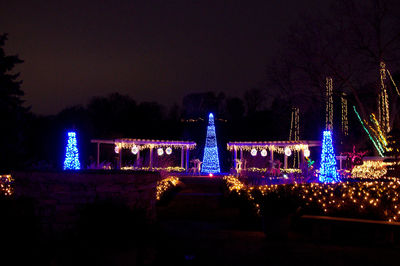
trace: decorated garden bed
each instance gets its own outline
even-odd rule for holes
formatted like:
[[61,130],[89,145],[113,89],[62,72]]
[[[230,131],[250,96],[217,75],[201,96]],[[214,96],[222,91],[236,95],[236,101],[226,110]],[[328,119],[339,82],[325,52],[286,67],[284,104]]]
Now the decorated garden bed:
[[324,184],[318,183],[291,184],[252,186],[246,185],[237,178],[232,176],[228,176],[224,178],[227,184],[229,191],[238,197],[245,199],[250,203],[253,211],[262,217],[264,222],[264,228],[267,233],[286,234],[290,227],[304,215],[313,216],[338,217],[361,220],[366,220],[379,222],[396,223],[400,218],[400,181],[396,178],[377,180],[369,180],[349,179],[339,183]]

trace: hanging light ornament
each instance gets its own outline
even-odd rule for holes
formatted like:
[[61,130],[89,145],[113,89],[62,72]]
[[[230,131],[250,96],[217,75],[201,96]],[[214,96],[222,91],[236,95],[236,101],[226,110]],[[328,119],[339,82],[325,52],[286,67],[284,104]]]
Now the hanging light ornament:
[[114,149],[115,153],[118,154],[119,154],[120,150],[120,147],[116,145]]
[[267,151],[268,150],[264,149],[261,151],[261,155],[264,157],[268,156],[267,155]]
[[135,145],[134,145],[131,150],[131,152],[135,155],[139,152],[139,148]]
[[165,151],[167,155],[170,155],[172,153],[172,149],[169,147],[167,147]]
[[306,149],[303,151],[304,157],[308,158],[310,155],[310,150]]
[[158,156],[162,156],[164,153],[163,149],[162,148],[158,148],[157,151]]
[[291,156],[292,152],[290,148],[289,147],[285,147],[285,150],[284,151],[286,156]]
[[257,151],[254,147],[251,151],[251,155],[254,156],[258,155],[257,154]]

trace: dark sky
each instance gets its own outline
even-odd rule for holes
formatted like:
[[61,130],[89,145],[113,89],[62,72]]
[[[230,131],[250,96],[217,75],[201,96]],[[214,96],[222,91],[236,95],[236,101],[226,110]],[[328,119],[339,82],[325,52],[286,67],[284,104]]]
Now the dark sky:
[[87,103],[91,96],[103,96],[115,91],[132,96],[136,101],[157,101],[168,106],[174,102],[181,103],[182,97],[189,92],[213,91],[223,91],[229,95],[241,96],[245,89],[257,86],[264,79],[266,63],[277,50],[279,40],[302,13],[315,13],[317,8],[323,8],[327,1],[316,0],[208,1],[183,0],[179,1],[146,1],[58,0],[38,1],[0,0],[0,32],[9,32],[9,40],[6,44],[6,53],[18,53],[25,62],[17,68],[24,82],[25,99],[34,112],[42,114],[54,114],[68,106]]

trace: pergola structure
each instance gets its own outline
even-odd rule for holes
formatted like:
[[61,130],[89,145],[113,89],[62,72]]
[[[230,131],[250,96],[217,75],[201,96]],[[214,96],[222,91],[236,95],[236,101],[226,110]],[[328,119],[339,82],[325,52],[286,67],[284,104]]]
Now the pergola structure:
[[236,169],[237,164],[238,150],[240,153],[240,159],[243,159],[243,151],[255,152],[260,151],[263,156],[267,156],[267,150],[270,154],[270,157],[273,162],[274,153],[284,154],[284,168],[287,169],[287,157],[291,155],[293,151],[301,152],[301,159],[303,163],[305,150],[309,154],[309,147],[315,147],[323,145],[321,141],[314,141],[298,140],[296,141],[255,141],[251,142],[247,141],[243,142],[229,142],[226,148],[234,153],[234,168]]
[[96,164],[99,168],[100,150],[100,144],[110,144],[115,146],[115,152],[119,154],[119,164],[118,166],[121,170],[122,154],[122,149],[129,149],[134,154],[136,154],[138,161],[140,158],[140,151],[145,149],[149,149],[149,169],[153,168],[153,150],[161,148],[163,153],[164,151],[168,154],[172,152],[172,148],[177,149],[181,149],[181,167],[187,171],[189,162],[189,150],[196,148],[196,143],[192,141],[181,141],[159,140],[138,139],[134,139],[124,138],[125,139],[104,140],[92,139],[91,143],[97,143],[97,157]]

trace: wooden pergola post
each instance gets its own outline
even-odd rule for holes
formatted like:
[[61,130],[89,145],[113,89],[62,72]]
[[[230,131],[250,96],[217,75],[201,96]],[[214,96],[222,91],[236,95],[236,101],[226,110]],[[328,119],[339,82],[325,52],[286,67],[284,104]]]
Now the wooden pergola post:
[[184,166],[184,147],[181,147],[181,168],[185,167]]
[[287,169],[287,156],[288,155],[284,154],[284,169]]
[[138,148],[138,151],[136,155],[136,164],[139,168],[140,158],[140,151]]
[[96,168],[99,168],[100,154],[100,142],[97,142],[97,153],[96,164]]
[[119,171],[121,169],[122,165],[122,149],[123,151],[122,147],[119,152],[119,161],[118,165]]
[[186,158],[185,167],[186,173],[188,171],[189,161],[189,148],[190,147],[186,146]]
[[234,146],[234,169],[236,169],[237,165],[237,148],[238,147]]
[[153,146],[150,146],[150,153],[149,164],[149,168],[152,169],[152,165],[153,155]]
[[[341,156],[339,156],[340,168],[341,171],[343,164],[342,166],[342,161],[343,157]],[[336,159],[336,158],[335,157],[335,159]]]
[[246,170],[246,166],[247,166],[245,162],[243,154],[243,150],[241,146],[240,149],[240,159],[242,162],[242,170]]

